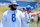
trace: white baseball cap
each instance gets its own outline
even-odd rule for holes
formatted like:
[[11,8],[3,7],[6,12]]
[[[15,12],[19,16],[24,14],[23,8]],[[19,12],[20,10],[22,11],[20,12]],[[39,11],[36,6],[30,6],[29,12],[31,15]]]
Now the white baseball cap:
[[10,5],[15,4],[17,6],[15,7],[20,6],[15,2],[17,1],[11,1],[9,5],[10,8]]
[[17,5],[19,5],[15,2],[17,1],[11,1],[10,5],[14,4]]

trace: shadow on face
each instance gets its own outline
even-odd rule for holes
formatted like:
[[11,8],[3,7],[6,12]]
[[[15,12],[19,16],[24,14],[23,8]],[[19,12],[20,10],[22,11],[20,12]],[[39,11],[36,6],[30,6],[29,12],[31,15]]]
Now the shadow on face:
[[30,9],[27,11],[31,12],[31,9]]
[[16,10],[16,6],[17,5],[13,4],[9,6],[11,7],[11,10]]

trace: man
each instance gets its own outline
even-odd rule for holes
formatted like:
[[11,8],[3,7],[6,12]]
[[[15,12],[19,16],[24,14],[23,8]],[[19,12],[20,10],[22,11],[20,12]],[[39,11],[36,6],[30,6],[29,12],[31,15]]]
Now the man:
[[25,12],[26,11],[26,7],[24,7],[20,10],[23,12]]
[[11,1],[10,6],[9,4],[10,9],[5,12],[4,13],[2,17],[1,23],[1,27],[21,27],[21,18],[22,18],[21,14],[22,12],[16,9],[18,5],[16,2],[17,1]]
[[23,7],[23,11],[26,11],[26,9],[27,8]]
[[25,16],[22,20],[23,27],[29,27],[31,15],[32,16],[36,14],[32,13],[34,14],[31,13],[30,15],[31,10],[32,10],[30,5],[29,4],[26,8],[27,11],[24,13]]
[[[29,6],[26,7],[27,12],[24,13],[25,17],[25,18],[22,19],[23,23],[23,27],[29,27],[30,19],[31,15],[28,13],[31,11],[31,7]],[[29,16],[28,17],[28,15],[29,15]]]
[[[26,7],[24,7],[21,9],[22,13],[26,12]],[[24,27],[23,22],[21,19],[22,24],[21,22],[22,26],[23,27]],[[24,17],[25,19],[25,14]]]

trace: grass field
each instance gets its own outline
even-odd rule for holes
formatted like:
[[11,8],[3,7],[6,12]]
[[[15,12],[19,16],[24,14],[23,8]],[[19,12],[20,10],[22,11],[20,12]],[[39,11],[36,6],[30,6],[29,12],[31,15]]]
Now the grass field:
[[32,25],[31,23],[29,26],[30,27],[40,27],[40,26],[37,26],[37,24]]
[[2,17],[2,16],[5,11],[9,9],[7,6],[1,6],[0,9],[0,22]]
[[[9,9],[7,6],[1,6],[0,9],[0,21],[1,23],[1,19],[4,12]],[[36,27],[40,27],[40,26],[37,26],[37,16],[34,17],[36,17],[35,20],[34,25],[32,26],[31,22],[29,26],[30,27]],[[37,9],[33,10],[36,11],[37,11]]]
[[[30,23],[29,27],[40,27],[40,25],[37,25],[37,20],[36,22],[35,20],[33,25]],[[39,22],[39,24],[40,24],[40,23]]]

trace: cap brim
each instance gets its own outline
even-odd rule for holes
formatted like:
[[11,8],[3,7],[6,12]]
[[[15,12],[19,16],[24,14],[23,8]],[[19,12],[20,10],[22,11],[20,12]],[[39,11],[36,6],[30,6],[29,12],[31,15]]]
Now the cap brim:
[[18,6],[20,5],[16,3],[12,3],[9,5],[16,4],[14,5]]
[[14,4],[17,5],[19,4],[15,3],[11,3],[10,5]]

